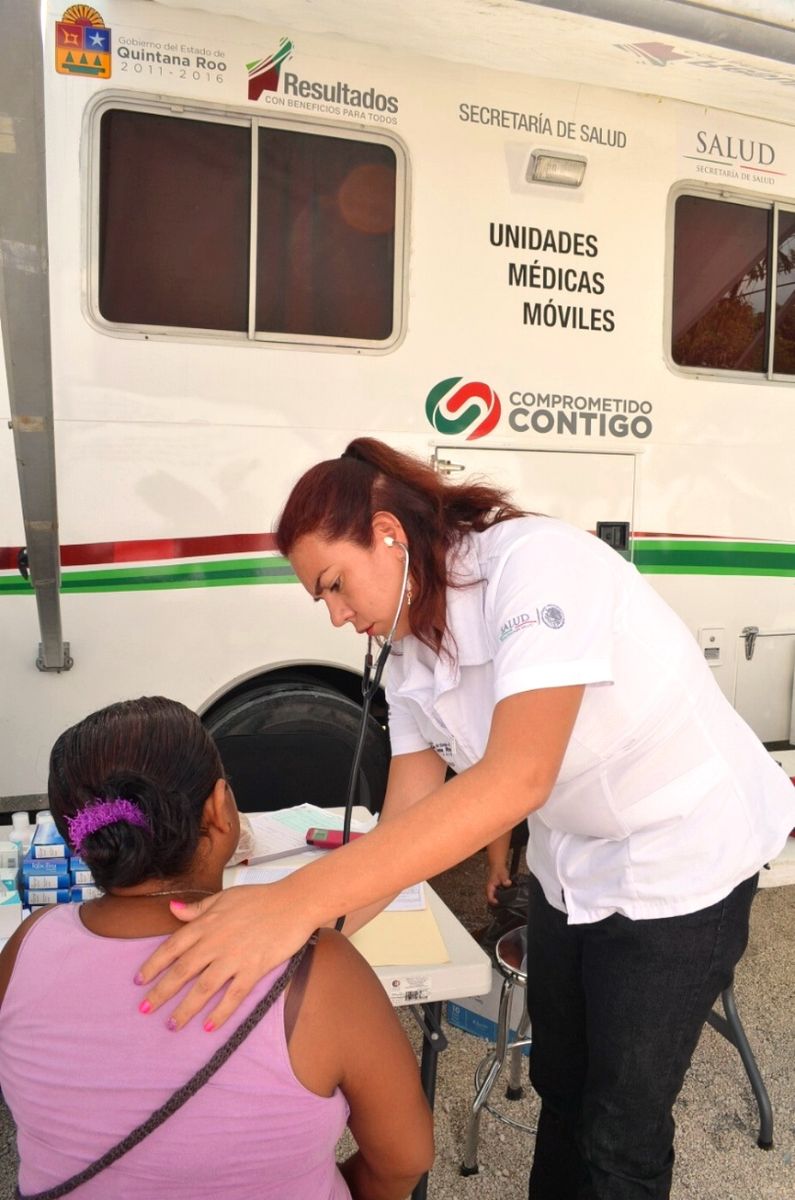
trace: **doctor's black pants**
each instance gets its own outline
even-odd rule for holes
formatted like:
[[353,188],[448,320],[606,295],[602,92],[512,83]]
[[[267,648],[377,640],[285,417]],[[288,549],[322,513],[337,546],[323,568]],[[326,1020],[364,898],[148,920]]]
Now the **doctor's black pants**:
[[530,877],[527,1004],[532,1027],[530,1079],[542,1102],[528,1200],[665,1200],[669,1196],[674,1158],[672,1109],[709,1012],[721,991],[731,983],[734,970],[747,945],[749,914],[758,879],[756,874],[715,905],[685,916],[633,921],[617,913],[590,925],[568,925],[566,915],[549,906],[537,881]]

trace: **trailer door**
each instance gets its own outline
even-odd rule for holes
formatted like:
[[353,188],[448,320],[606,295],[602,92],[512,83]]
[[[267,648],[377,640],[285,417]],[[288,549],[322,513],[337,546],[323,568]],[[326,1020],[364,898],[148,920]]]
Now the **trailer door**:
[[631,557],[636,460],[634,455],[567,451],[476,449],[442,445],[435,450],[434,459],[437,469],[453,481],[468,475],[482,475],[509,491],[520,506],[528,510],[558,518],[599,535],[627,557]]
[[795,630],[776,631],[746,627],[742,636],[742,644],[738,651],[735,691],[735,708],[764,743],[791,743],[795,737],[795,712],[793,708],[793,681],[795,677]]

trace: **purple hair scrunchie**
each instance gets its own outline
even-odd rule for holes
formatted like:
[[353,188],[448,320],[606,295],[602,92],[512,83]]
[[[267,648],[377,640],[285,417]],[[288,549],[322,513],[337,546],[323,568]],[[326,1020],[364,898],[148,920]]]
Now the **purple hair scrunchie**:
[[66,817],[69,842],[76,853],[80,855],[86,838],[103,827],[118,822],[126,822],[151,832],[151,826],[141,810],[134,802],[123,798],[104,800],[96,798],[96,802],[84,808],[73,817]]

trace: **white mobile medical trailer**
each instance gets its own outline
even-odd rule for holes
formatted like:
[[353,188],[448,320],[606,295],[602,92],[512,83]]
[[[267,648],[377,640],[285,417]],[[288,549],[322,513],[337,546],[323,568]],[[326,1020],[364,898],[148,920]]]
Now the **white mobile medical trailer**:
[[[187,702],[219,733],[318,727],[350,746],[360,685],[361,640],[332,630],[322,607],[311,605],[274,547],[271,528],[298,473],[365,433],[431,458],[442,472],[481,472],[513,487],[524,506],[578,522],[633,558],[690,626],[723,689],[766,743],[783,748],[793,740],[795,344],[795,18],[789,0],[550,1],[416,0],[381,6],[361,0],[214,0],[100,0],[100,8],[6,0],[0,54],[0,308],[8,382],[0,407],[11,429],[0,446],[0,793],[10,806],[43,791],[50,743],[67,724],[117,698],[160,692]],[[366,763],[368,788],[383,786],[385,733],[374,722]]]

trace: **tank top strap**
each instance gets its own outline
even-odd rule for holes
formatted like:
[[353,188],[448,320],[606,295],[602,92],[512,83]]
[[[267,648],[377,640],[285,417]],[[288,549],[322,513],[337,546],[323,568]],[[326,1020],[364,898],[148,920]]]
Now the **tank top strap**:
[[311,936],[306,945],[306,950],[292,979],[284,1001],[284,1028],[285,1040],[288,1046],[299,1014],[314,956],[314,952],[318,939],[318,932]]

